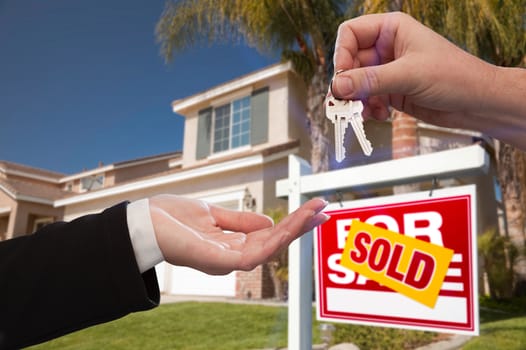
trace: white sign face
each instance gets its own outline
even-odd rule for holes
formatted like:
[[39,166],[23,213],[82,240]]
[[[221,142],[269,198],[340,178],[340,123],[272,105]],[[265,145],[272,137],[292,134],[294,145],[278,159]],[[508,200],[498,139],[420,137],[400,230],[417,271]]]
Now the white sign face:
[[[428,191],[423,192],[330,204],[325,211],[332,218],[318,228],[314,237],[315,253],[317,308],[317,316],[319,320],[453,333],[477,335],[479,330],[476,237],[476,210],[475,185],[434,190],[431,197]],[[427,306],[376,282],[358,274],[340,264],[351,222],[353,219],[438,245],[453,250],[454,254],[440,289],[436,303],[433,307]]]

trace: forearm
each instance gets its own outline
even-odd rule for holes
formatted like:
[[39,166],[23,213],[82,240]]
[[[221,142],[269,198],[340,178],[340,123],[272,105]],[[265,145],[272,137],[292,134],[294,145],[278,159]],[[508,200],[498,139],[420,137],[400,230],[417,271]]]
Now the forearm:
[[526,69],[520,68],[516,68],[496,67],[495,81],[493,85],[487,87],[488,91],[488,101],[485,109],[479,112],[484,120],[492,119],[493,123],[488,123],[488,127],[484,130],[487,134],[526,151]]

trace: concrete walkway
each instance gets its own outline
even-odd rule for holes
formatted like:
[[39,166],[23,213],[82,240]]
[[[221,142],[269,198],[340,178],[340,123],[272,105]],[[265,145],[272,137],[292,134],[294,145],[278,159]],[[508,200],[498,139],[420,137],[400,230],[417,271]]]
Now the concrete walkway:
[[440,341],[423,346],[414,350],[456,350],[461,349],[463,345],[469,341],[472,337],[467,335],[463,335],[455,334],[448,339]]

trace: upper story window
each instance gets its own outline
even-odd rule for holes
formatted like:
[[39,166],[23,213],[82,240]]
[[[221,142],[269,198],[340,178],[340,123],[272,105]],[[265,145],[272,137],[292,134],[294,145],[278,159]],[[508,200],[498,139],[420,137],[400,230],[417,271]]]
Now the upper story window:
[[84,177],[80,179],[80,188],[81,192],[94,190],[98,189],[103,188],[104,182],[104,174],[96,174],[98,175],[93,175]]
[[236,100],[231,103],[223,105],[214,109],[214,122],[213,145],[213,152],[215,153],[250,144],[250,99],[249,96]]
[[200,159],[207,158],[210,154],[222,152],[244,146],[261,144],[268,141],[269,99],[269,91],[268,86],[260,89],[253,91],[251,95],[237,99],[217,107],[209,107],[199,111],[198,116],[196,147],[196,159]]

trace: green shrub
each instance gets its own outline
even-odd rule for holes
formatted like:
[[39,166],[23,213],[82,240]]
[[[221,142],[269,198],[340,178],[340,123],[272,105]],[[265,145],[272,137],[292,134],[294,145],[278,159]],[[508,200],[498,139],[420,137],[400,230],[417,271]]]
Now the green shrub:
[[518,251],[508,237],[500,235],[496,230],[492,229],[487,231],[478,237],[478,248],[479,254],[482,260],[484,270],[487,275],[491,298],[496,299],[510,298],[513,294],[514,276],[513,266],[518,256]]

